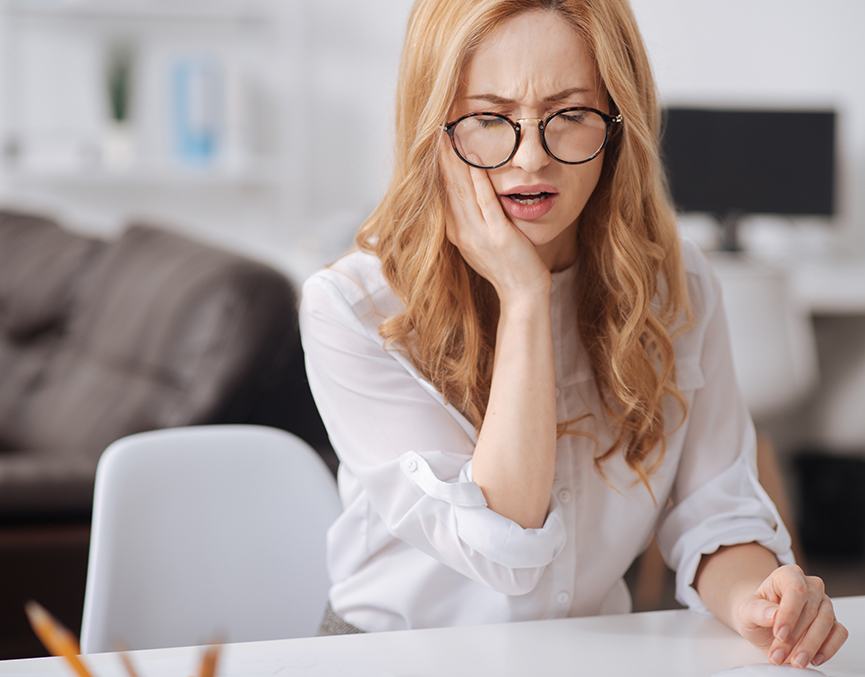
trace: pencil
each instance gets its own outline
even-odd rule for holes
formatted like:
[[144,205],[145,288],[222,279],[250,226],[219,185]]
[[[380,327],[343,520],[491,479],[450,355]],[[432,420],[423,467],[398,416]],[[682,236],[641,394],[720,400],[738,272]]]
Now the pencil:
[[214,677],[215,673],[220,646],[217,644],[210,646],[206,649],[200,666],[199,677]]
[[33,629],[47,650],[53,655],[63,657],[70,665],[78,677],[93,677],[79,657],[80,650],[77,642],[73,635],[57,621],[40,605],[33,601],[29,601],[25,606],[26,613]]
[[126,646],[121,644],[116,644],[115,648],[118,653],[121,662],[129,677],[138,677],[137,671],[135,669],[131,659],[128,654]]

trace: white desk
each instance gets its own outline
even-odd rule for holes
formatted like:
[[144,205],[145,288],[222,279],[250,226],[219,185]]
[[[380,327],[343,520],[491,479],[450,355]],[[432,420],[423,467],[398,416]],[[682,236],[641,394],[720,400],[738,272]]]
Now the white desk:
[[[295,639],[233,644],[224,648],[218,677],[302,676],[307,677],[462,677],[546,677],[584,675],[695,677],[738,665],[766,662],[762,653],[716,620],[687,611],[656,612],[492,625]],[[837,617],[850,629],[850,637],[837,655],[820,672],[835,677],[865,675],[865,596],[835,599]],[[184,677],[193,674],[200,652],[196,647],[130,652],[143,677]],[[60,658],[40,658],[0,662],[0,676],[66,676],[70,674]],[[90,668],[101,677],[122,677],[124,673],[115,654],[98,654],[87,657]],[[815,674],[801,671],[803,677]]]
[[865,259],[848,259],[789,262],[786,266],[789,272],[795,296],[803,307],[816,316],[842,315],[857,316],[865,315]]

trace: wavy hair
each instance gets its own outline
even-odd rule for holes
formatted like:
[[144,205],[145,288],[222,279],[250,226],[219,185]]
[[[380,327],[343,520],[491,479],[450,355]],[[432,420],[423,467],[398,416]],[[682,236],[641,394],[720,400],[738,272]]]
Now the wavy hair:
[[[577,233],[579,262],[576,303],[579,335],[589,358],[603,412],[617,434],[611,446],[595,458],[595,466],[606,482],[601,464],[620,448],[627,464],[657,502],[648,479],[662,460],[666,449],[664,398],[670,394],[681,406],[681,426],[687,415],[687,402],[675,384],[674,323],[684,315],[683,332],[692,320],[672,202],[659,154],[661,118],[653,76],[639,30],[627,0],[418,0],[412,8],[401,58],[397,91],[394,172],[384,197],[355,234],[354,246],[379,257],[384,277],[404,303],[404,312],[387,318],[378,328],[387,345],[397,344],[419,371],[480,431],[490,393],[499,303],[492,285],[470,267],[446,236],[446,190],[436,153],[442,126],[458,90],[462,69],[485,36],[505,20],[524,11],[541,9],[558,12],[586,42],[613,106],[625,119],[608,142],[598,183],[581,214]],[[570,425],[594,414],[590,413],[557,423],[557,439],[565,434],[598,437],[589,432],[572,429]],[[648,470],[643,466],[656,446],[658,457]]]

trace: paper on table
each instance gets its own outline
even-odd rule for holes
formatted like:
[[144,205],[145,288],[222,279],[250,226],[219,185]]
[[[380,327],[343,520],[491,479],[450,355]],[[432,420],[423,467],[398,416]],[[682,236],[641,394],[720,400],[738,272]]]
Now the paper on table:
[[787,665],[776,665],[763,663],[736,667],[718,672],[714,673],[711,677],[802,677],[806,675],[809,677],[815,677],[819,675],[826,675],[823,672],[812,668],[797,668]]

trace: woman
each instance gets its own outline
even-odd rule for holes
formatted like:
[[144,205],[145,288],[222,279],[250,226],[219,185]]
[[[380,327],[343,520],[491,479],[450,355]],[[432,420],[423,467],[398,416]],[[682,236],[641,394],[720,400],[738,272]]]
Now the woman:
[[755,474],[755,431],[736,386],[718,281],[695,245],[680,241],[658,154],[659,114],[650,66],[627,0],[417,0],[411,15],[399,74],[395,171],[383,201],[356,235],[357,249],[306,279],[299,316],[309,384],[341,463],[338,477],[344,512],[328,532],[328,565],[333,584],[321,634],[489,623],[631,611],[630,598],[622,576],[656,533],[664,558],[676,571],[677,600],[698,612],[712,613],[779,663],[818,664],[834,654],[847,637],[819,578],[807,576],[794,564],[789,534]]

